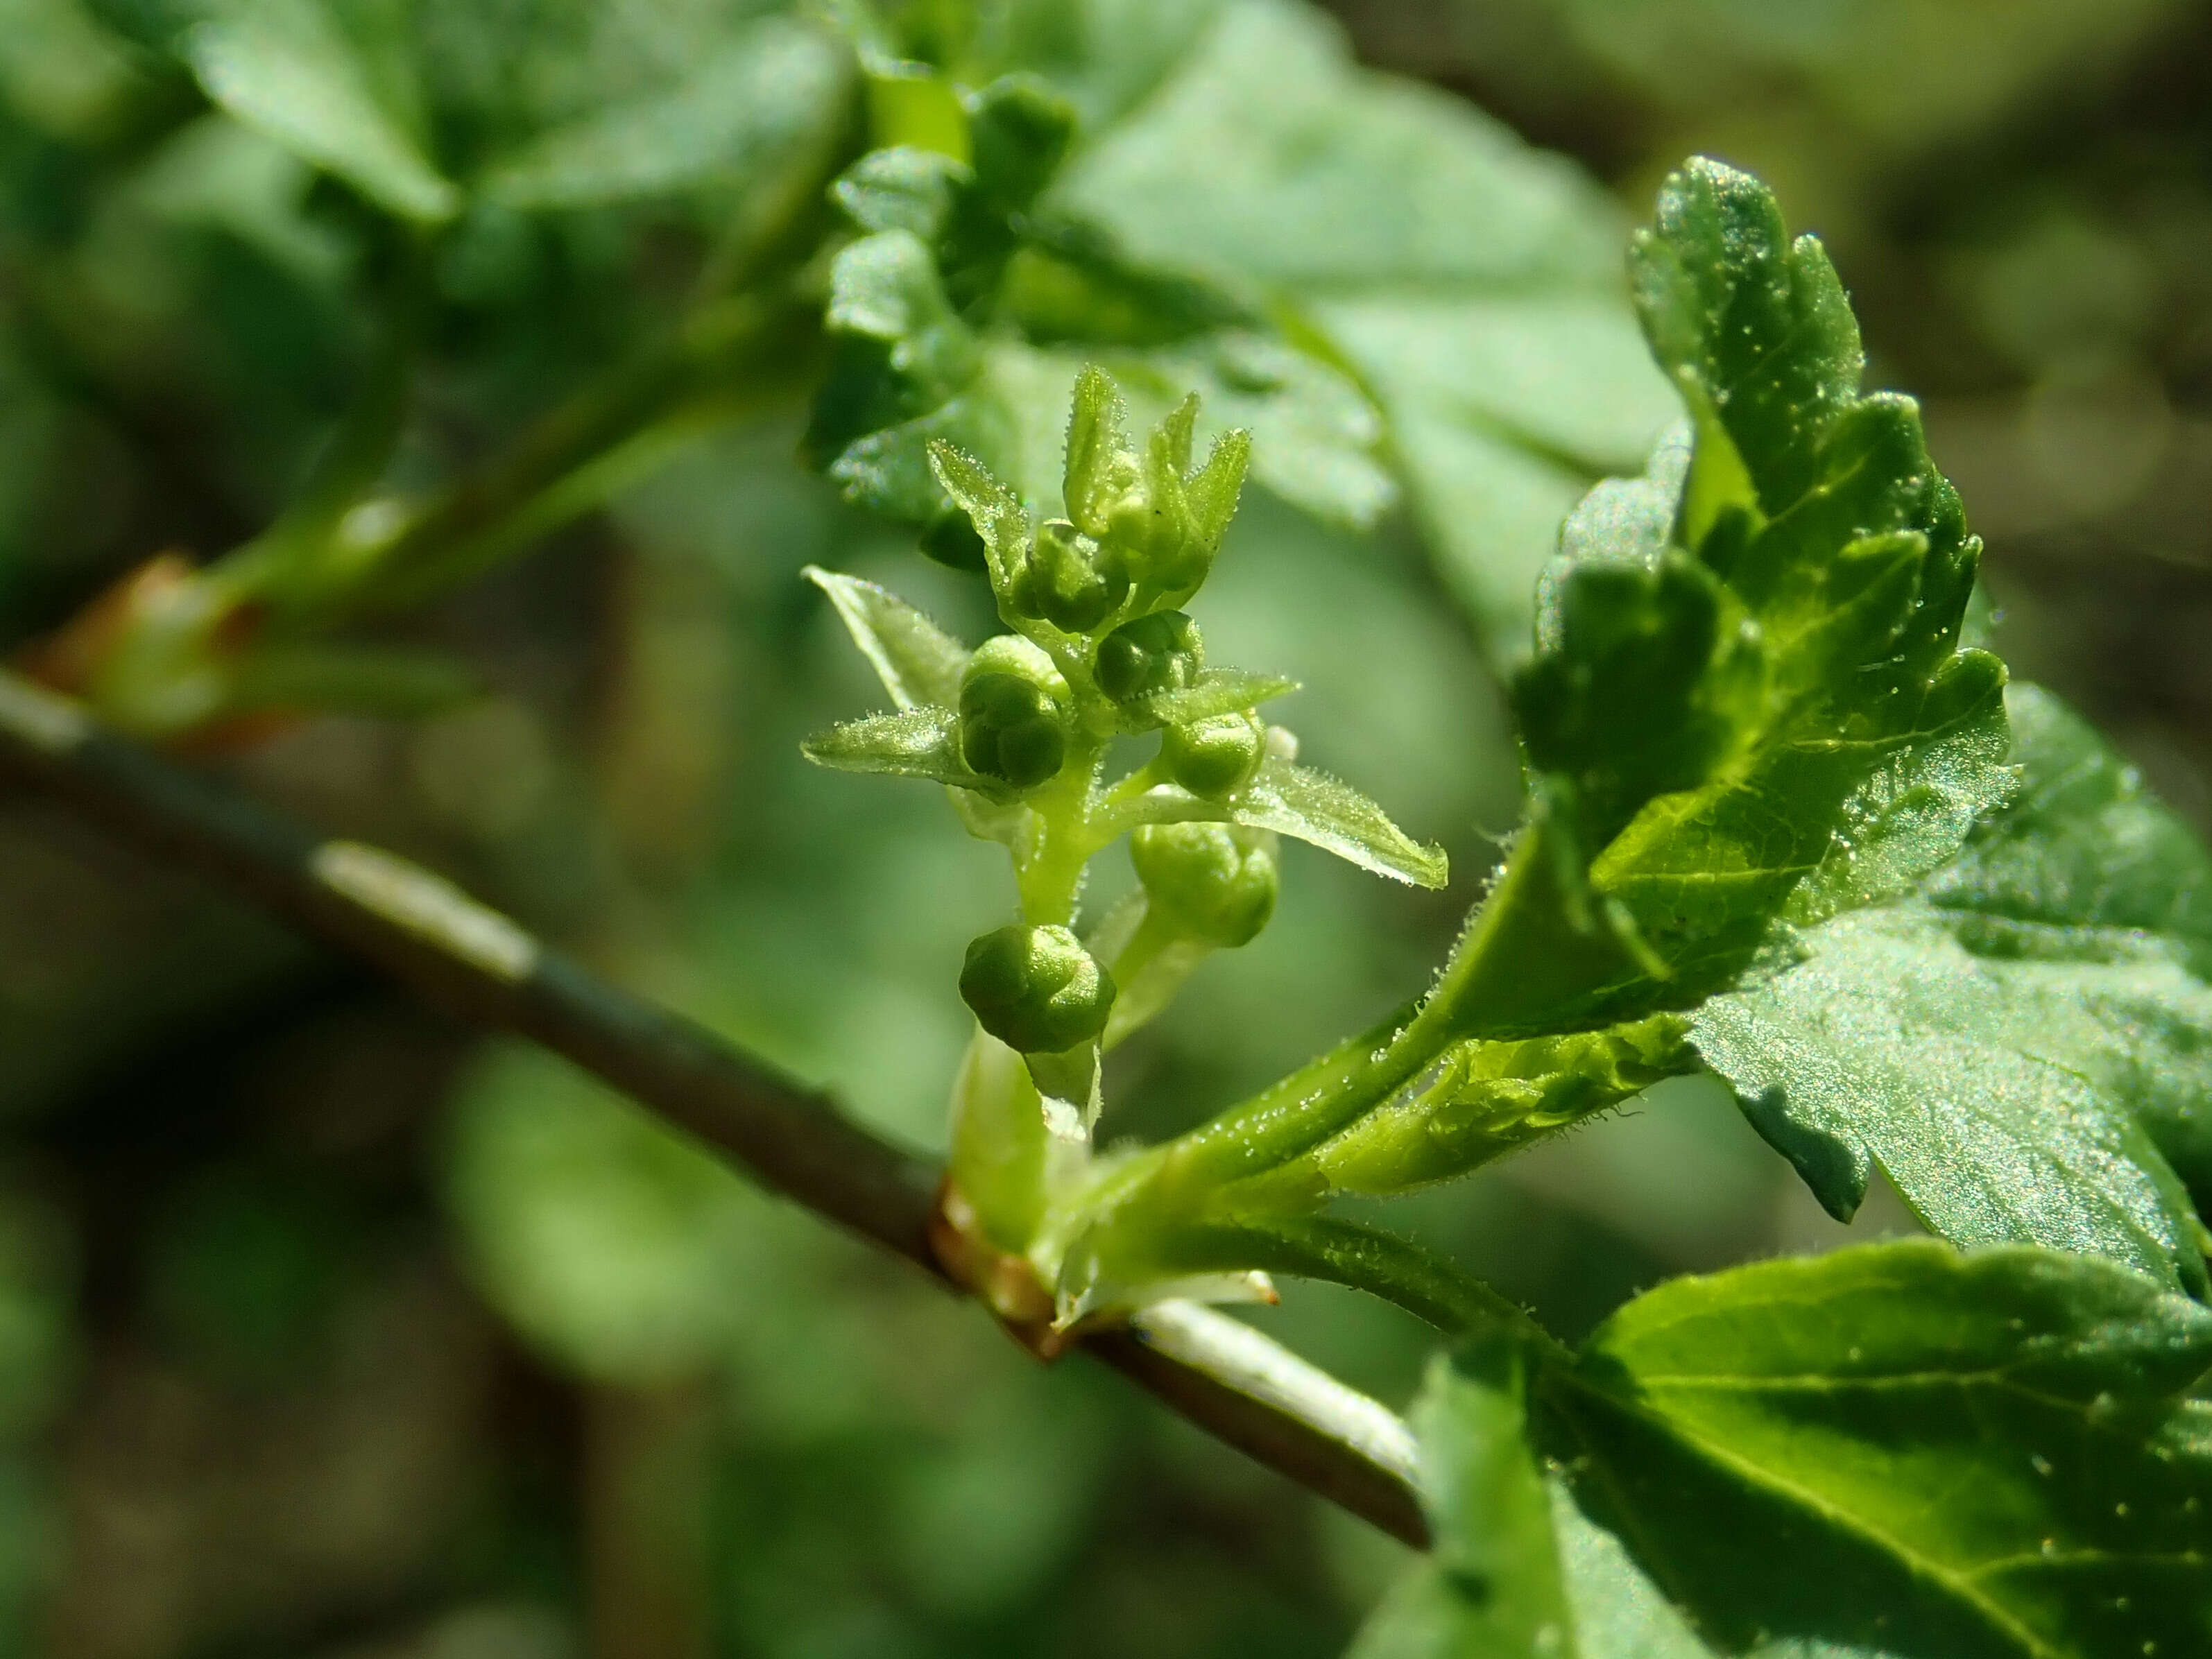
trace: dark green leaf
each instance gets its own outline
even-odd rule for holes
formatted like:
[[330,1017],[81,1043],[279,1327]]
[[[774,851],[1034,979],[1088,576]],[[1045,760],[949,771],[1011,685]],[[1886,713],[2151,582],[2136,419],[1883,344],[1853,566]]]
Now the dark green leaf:
[[2212,1314],[2112,1264],[2020,1249],[1963,1255],[1917,1241],[1676,1281],[1623,1309],[1571,1363],[1544,1366],[1534,1386],[1540,1442],[1564,1462],[1576,1497],[1723,1650],[1825,1643],[1913,1659],[2054,1659],[2054,1656],[2177,1655],[2197,1650],[2212,1624],[2212,1428],[2203,1404],[2183,1398],[2212,1363]]
[[[2212,1416],[2186,1395],[2212,1361],[2212,1315],[2113,1266],[2027,1249],[1965,1255],[1917,1241],[1680,1280],[1631,1303],[1572,1357],[1538,1358],[1527,1384],[1484,1346],[1432,1371],[1415,1418],[1437,1553],[1388,1600],[1354,1650],[1357,1659],[2094,1659],[2197,1652],[2212,1614]],[[1468,1558],[1516,1565],[1526,1589],[1500,1604],[1486,1575],[1454,1571]],[[1543,1620],[1501,1618],[1538,1597]]]
[[1690,1008],[1743,973],[1794,902],[1808,915],[1843,892],[1891,885],[1946,858],[1973,817],[2003,793],[2002,666],[1986,654],[1955,648],[1979,544],[1966,535],[1957,497],[1929,461],[1914,407],[1893,395],[1857,396],[1857,334],[1817,242],[1788,242],[1765,187],[1717,164],[1697,161],[1668,181],[1656,227],[1636,241],[1638,301],[1652,345],[1696,416],[1686,481],[1680,444],[1663,443],[1645,480],[1603,487],[1570,523],[1559,565],[1547,577],[1534,659],[1515,679],[1514,696],[1537,775],[1535,823],[1448,991],[1477,1035],[1507,1035],[1612,1023],[1662,1007]]

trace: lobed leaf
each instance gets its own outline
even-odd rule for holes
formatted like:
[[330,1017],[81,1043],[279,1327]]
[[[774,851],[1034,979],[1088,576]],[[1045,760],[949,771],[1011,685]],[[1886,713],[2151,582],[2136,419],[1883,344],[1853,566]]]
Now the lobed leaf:
[[[1749,177],[1700,160],[1671,177],[1632,258],[1648,337],[1693,416],[1690,447],[1663,442],[1644,480],[1607,487],[1570,521],[1540,605],[1536,655],[1513,680],[1538,808],[1532,846],[1498,894],[1466,972],[1445,985],[1472,1034],[1505,1036],[1611,1024],[1664,1007],[1691,1008],[1744,973],[1813,876],[1836,888],[1893,883],[1948,855],[1977,811],[2003,794],[2002,665],[1957,644],[1980,544],[1967,535],[1955,493],[1934,469],[1908,399],[1857,394],[1857,332],[1817,241],[1788,241],[1769,192]],[[1851,858],[1842,839],[1859,833],[1881,842],[1881,858]]]
[[970,653],[917,610],[877,584],[809,565],[803,573],[829,596],[847,629],[901,711],[929,706],[957,708],[960,679]]
[[[1795,1656],[1814,1652],[1893,1659],[2029,1659],[2195,1652],[2212,1617],[2212,1416],[2191,1394],[2212,1361],[2212,1314],[2115,1265],[2025,1249],[1962,1255],[1917,1240],[1674,1281],[1623,1308],[1575,1355],[1533,1358],[1525,1385],[1488,1345],[1432,1373],[1420,1408],[1425,1494],[1439,1542],[1436,1563],[1392,1598],[1356,1652],[1364,1659],[1441,1659],[1472,1651],[1529,1659],[1698,1659],[1709,1653]],[[1487,1576],[1453,1570],[1466,1560],[1514,1562],[1544,1594],[1541,1624],[1498,1620]],[[1539,1480],[1551,1487],[1548,1517],[1529,1498]]]
[[1959,1243],[2035,1243],[2110,1256],[2202,1293],[2204,1233],[2190,1198],[2212,1186],[2212,987],[2203,979],[2212,860],[2184,827],[2144,794],[2134,773],[2045,692],[2018,687],[2012,695],[2022,787],[1918,893],[1841,914],[1802,935],[1801,960],[1765,981],[1710,1002],[1695,1018],[1696,1048],[1735,1091],[1753,1124],[1794,1163],[1830,1212],[1847,1219],[1877,1164],[1930,1229]]

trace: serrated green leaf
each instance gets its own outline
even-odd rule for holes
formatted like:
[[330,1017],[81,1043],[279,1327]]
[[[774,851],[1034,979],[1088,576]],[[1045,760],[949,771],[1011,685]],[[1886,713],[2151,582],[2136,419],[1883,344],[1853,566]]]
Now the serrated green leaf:
[[802,573],[828,594],[854,641],[873,667],[898,708],[903,711],[932,705],[945,708],[957,708],[960,678],[969,653],[916,609],[876,584],[810,565]]
[[406,218],[435,223],[453,217],[461,204],[460,192],[428,158],[408,125],[378,96],[376,76],[359,49],[318,0],[248,0],[192,26],[183,37],[183,54],[210,98],[228,112],[316,166],[343,178],[383,207]]
[[623,101],[539,136],[489,167],[480,188],[489,199],[520,208],[577,208],[653,196],[714,182],[744,179],[793,149],[822,142],[841,119],[848,58],[823,32],[785,19],[763,19],[674,85]]
[[959,752],[957,714],[949,708],[929,706],[842,723],[806,740],[801,746],[805,757],[824,767],[852,772],[918,777],[990,793],[997,792],[989,780],[978,777],[966,764]]
[[[1575,1356],[1538,1358],[1524,1386],[1485,1348],[1431,1371],[1415,1418],[1437,1554],[1391,1596],[1353,1650],[1358,1659],[2062,1659],[2194,1652],[2212,1619],[2212,1419],[2187,1394],[2212,1358],[2212,1315],[2112,1265],[2024,1249],[1961,1256],[1930,1242],[1908,1242],[1676,1281],[1629,1304]],[[1470,1547],[1478,1559],[1518,1562],[1553,1629],[1499,1620],[1485,1577],[1451,1570]]]
[[1678,441],[1662,443],[1644,480],[1605,487],[1571,520],[1540,609],[1536,655],[1514,679],[1514,697],[1536,775],[1534,826],[1441,994],[1476,1034],[1500,1036],[1614,1023],[1660,1007],[1692,1008],[1748,968],[1810,877],[1820,876],[1805,914],[1856,888],[1890,886],[1945,858],[1978,811],[2002,795],[2002,665],[1956,643],[1979,544],[1966,534],[1956,495],[1932,466],[1908,400],[1857,394],[1857,335],[1816,241],[1787,241],[1769,193],[1748,177],[1700,160],[1669,179],[1655,228],[1637,239],[1638,297],[1654,349],[1691,404],[1694,428],[1686,470]]
[[2203,1197],[2212,1173],[2212,988],[2202,978],[2209,859],[2190,833],[2143,793],[2131,770],[2045,693],[2017,687],[2012,696],[2022,787],[1917,894],[1840,915],[1802,935],[1799,962],[1763,982],[1714,1000],[1696,1015],[1696,1046],[1733,1089],[1754,1126],[1796,1164],[1826,1207],[1847,1218],[1877,1164],[1932,1230],[1960,1243],[2034,1243],[2109,1255],[2196,1290],[2205,1286],[2201,1227],[2183,1178]]
[[1441,888],[1448,880],[1448,862],[1441,848],[1413,842],[1369,798],[1327,774],[1271,757],[1227,814],[1232,822],[1272,830],[1311,843],[1366,870],[1418,886]]
[[1923,890],[1962,944],[1998,970],[2072,964],[2085,976],[2079,988],[2085,1005],[2128,1046],[2127,1093],[2135,1110],[2195,1194],[2200,1210],[2212,1203],[2212,1024],[2191,987],[2185,1008],[2161,998],[2133,999],[2095,980],[2100,963],[2124,962],[2133,951],[2172,961],[2198,987],[2212,982],[2212,857],[2197,835],[2147,790],[2137,770],[2047,691],[2022,684],[2008,696],[2021,787],[2007,808],[1986,820],[1953,863],[1933,877]]
[[2207,1282],[2185,1192],[2131,1109],[2133,1048],[2115,1016],[2120,1007],[2152,1008],[2212,1031],[2212,993],[2156,952],[2129,951],[2100,963],[1988,963],[1969,951],[1932,907],[1911,901],[1830,921],[1806,939],[1810,960],[1770,981],[1713,1000],[1694,1017],[1698,1052],[1751,1107],[1751,1120],[1822,1173],[1820,1196],[1838,1215],[1850,1215],[1874,1160],[1930,1229],[1958,1243],[2033,1243],[2110,1256],[2168,1282],[2202,1290]]
[[1532,1385],[1540,1446],[1564,1462],[1576,1497],[1722,1650],[1825,1643],[1911,1659],[2023,1659],[2191,1652],[2212,1622],[2212,1443],[2203,1405],[2185,1398],[2212,1362],[2212,1314],[2112,1263],[2020,1249],[1961,1255],[1933,1243],[1908,1242],[1676,1281],[1636,1300],[1606,1324],[1571,1363],[1544,1364]]

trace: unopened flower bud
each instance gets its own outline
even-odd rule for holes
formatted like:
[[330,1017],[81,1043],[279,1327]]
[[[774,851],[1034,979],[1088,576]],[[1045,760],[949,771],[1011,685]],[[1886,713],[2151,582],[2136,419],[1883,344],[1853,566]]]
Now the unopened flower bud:
[[1161,754],[1170,777],[1182,787],[1204,799],[1218,800],[1231,797],[1250,782],[1259,769],[1266,749],[1262,724],[1249,713],[1234,713],[1167,726],[1164,731]]
[[1071,633],[1085,633],[1103,623],[1121,605],[1130,588],[1128,571],[1121,550],[1091,539],[1066,520],[1051,520],[1039,526],[1021,568],[1014,574],[1006,601],[1016,614],[1041,619]]
[[1212,823],[1188,823],[1142,827],[1133,834],[1130,853],[1152,912],[1186,938],[1218,948],[1235,948],[1248,943],[1261,932],[1273,914],[1280,884],[1277,840],[1273,832]]
[[1034,787],[1057,775],[1063,764],[1073,720],[1066,683],[1048,656],[1030,641],[1009,634],[989,640],[973,654],[962,679],[959,702],[959,739],[963,759],[972,770],[1020,789]]
[[1118,628],[1098,644],[1094,671],[1100,688],[1115,702],[1124,703],[1159,693],[1187,689],[1196,682],[1203,668],[1203,643],[1195,623],[1183,611],[1168,611],[1139,617]]
[[961,994],[987,1033],[1023,1053],[1060,1053],[1095,1038],[1103,1030],[1116,994],[1112,978],[1066,927],[1013,924],[975,939],[968,948],[960,978]]

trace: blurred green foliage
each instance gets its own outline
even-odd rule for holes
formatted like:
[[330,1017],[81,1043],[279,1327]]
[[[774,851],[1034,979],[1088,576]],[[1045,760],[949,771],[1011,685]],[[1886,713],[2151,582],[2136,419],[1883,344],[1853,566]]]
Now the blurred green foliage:
[[[32,800],[0,800],[0,1096],[9,1132],[0,1219],[0,1651],[82,1656],[1070,1654],[1334,1654],[1399,1554],[1079,1364],[1041,1371],[969,1312],[743,1186],[554,1061],[467,1041]],[[1518,767],[1492,672],[1522,646],[1534,573],[1589,478],[1635,466],[1668,406],[1621,302],[1619,210],[1691,148],[1759,168],[1825,236],[1865,319],[1876,375],[1927,391],[1932,447],[1986,532],[2008,656],[2098,716],[2185,813],[2212,810],[2212,671],[2196,643],[2212,617],[2212,12],[2195,0],[1903,0],[1868,7],[1342,0],[1364,57],[1437,86],[1355,69],[1320,13],[1285,4],[1006,4],[970,33],[952,4],[887,7],[876,50],[945,63],[971,84],[1009,66],[1039,71],[1078,113],[1075,147],[1047,203],[1091,234],[1018,263],[1000,313],[964,319],[989,395],[1055,428],[1078,362],[1104,356],[1142,401],[1204,384],[1211,417],[1256,427],[1260,477],[1196,611],[1213,656],[1282,669],[1308,688],[1282,707],[1304,745],[1474,872],[1518,812]],[[533,417],[667,337],[683,316],[852,224],[826,191],[869,131],[955,131],[927,88],[782,8],[735,0],[0,0],[0,630],[28,644],[164,550],[213,558],[279,523],[374,379],[394,307],[419,304],[410,411],[354,528],[447,485]],[[796,382],[741,411],[694,399],[530,556],[363,637],[466,667],[469,695],[415,723],[320,715],[220,762],[311,819],[428,858],[607,969],[836,1089],[886,1131],[934,1146],[968,1018],[951,990],[965,941],[1010,898],[990,848],[945,834],[931,790],[875,789],[806,767],[798,741],[873,696],[802,567],[815,562],[884,581],[969,638],[987,631],[984,595],[798,459],[810,420]],[[1392,1214],[1576,1334],[1662,1273],[1842,1237],[1707,1084],[1670,1083],[1664,1100]],[[1395,1005],[1442,951],[1463,904],[1378,884],[1294,845],[1275,923],[1120,1053],[1107,1137],[1178,1129]],[[1411,1397],[1427,1338],[1393,1310],[1310,1286],[1253,1317],[1394,1404]],[[1188,315],[1166,340],[1136,326],[1167,304],[1131,276],[1164,269]],[[1905,1224],[1878,1189],[1856,1231]],[[833,273],[785,270],[820,306]]]

